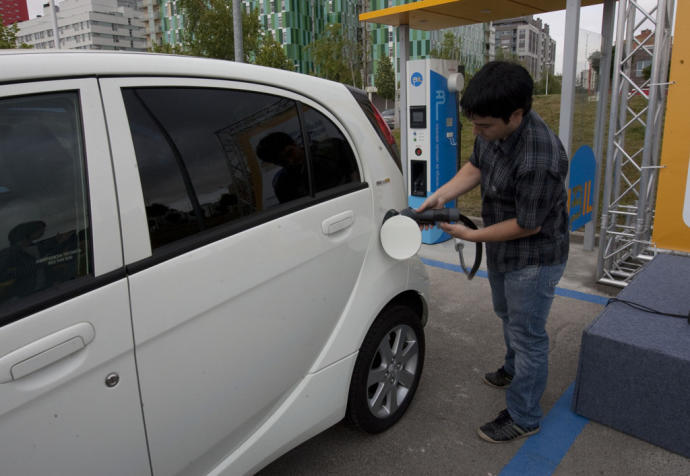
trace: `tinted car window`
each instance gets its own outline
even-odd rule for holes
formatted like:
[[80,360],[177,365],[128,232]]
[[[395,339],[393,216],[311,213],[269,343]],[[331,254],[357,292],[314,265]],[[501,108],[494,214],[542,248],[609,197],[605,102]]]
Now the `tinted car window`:
[[353,152],[345,138],[332,122],[322,114],[309,106],[304,106],[304,126],[308,138],[312,165],[312,174],[315,192],[319,192],[342,185],[360,181],[359,171]]
[[123,94],[133,138],[141,178],[152,245],[154,249],[163,245],[210,228],[264,211],[310,194],[306,162],[296,152],[303,149],[302,136],[295,102],[278,96],[242,91],[194,88],[141,88],[124,90]]
[[87,193],[79,100],[76,92],[61,93],[0,99],[0,312],[21,304],[24,299],[63,283],[93,273],[91,254]]

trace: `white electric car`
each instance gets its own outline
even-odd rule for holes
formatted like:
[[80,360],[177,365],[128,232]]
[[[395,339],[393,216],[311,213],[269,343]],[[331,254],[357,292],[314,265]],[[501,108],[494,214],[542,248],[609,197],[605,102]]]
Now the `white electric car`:
[[411,402],[423,368],[426,276],[419,259],[395,260],[384,253],[378,236],[386,211],[406,207],[400,164],[389,129],[362,92],[306,75],[218,60],[133,53],[10,51],[0,55],[0,473],[10,475],[102,475],[245,474],[255,472],[296,445],[346,417],[367,432],[381,432],[397,421]]

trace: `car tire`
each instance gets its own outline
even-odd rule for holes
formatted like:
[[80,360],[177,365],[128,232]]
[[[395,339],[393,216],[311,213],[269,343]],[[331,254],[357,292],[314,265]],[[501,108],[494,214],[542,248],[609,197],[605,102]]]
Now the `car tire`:
[[378,433],[387,429],[397,422],[405,412],[413,398],[419,382],[423,368],[425,349],[424,331],[419,318],[410,308],[402,305],[393,305],[383,311],[374,322],[365,338],[356,361],[350,387],[347,414],[347,419],[357,427],[369,433]]

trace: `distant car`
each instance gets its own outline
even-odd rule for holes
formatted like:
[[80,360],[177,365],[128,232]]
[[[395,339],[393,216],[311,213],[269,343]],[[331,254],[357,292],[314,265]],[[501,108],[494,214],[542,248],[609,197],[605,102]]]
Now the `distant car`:
[[311,76],[240,63],[188,57],[137,53],[8,51],[0,53],[0,458],[2,475],[100,475],[253,474],[280,455],[346,417],[367,432],[381,432],[400,419],[413,398],[423,369],[427,279],[420,259],[395,260],[385,254],[378,235],[387,211],[407,206],[400,163],[393,136],[363,91]]
[[388,126],[392,131],[395,127],[395,110],[393,109],[389,109],[382,112],[381,115]]

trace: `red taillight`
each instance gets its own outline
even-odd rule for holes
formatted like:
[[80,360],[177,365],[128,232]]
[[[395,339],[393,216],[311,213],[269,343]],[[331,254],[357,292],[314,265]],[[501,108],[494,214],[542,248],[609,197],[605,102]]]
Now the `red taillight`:
[[395,139],[390,129],[385,121],[376,107],[372,103],[372,110],[373,108],[375,118],[379,128],[383,135],[388,145],[395,146]]

